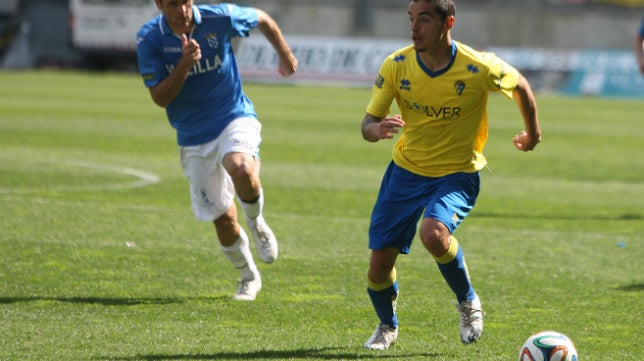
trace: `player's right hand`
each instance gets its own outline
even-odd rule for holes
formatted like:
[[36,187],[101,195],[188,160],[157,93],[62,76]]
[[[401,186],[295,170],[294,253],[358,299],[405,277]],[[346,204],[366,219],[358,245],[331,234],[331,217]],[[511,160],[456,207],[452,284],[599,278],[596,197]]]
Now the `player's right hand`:
[[186,35],[182,33],[182,60],[188,61],[190,67],[196,64],[202,58],[200,47],[198,43],[193,39],[188,39]]
[[378,123],[379,127],[378,132],[378,137],[381,139],[390,139],[394,137],[394,135],[398,133],[398,129],[403,127],[405,124],[404,120],[402,119],[400,115],[395,115],[392,117],[385,117]]

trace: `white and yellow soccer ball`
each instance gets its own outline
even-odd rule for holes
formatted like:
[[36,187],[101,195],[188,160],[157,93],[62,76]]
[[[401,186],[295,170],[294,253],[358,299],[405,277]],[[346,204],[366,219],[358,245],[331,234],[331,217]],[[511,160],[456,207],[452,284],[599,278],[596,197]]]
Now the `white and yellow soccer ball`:
[[554,331],[543,331],[530,336],[523,345],[519,354],[519,361],[578,361],[577,351],[572,341],[564,334]]

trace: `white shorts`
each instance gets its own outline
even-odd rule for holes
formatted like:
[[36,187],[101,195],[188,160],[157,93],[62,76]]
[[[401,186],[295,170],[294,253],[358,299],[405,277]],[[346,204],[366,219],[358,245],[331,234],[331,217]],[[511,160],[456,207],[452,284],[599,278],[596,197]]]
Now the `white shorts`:
[[223,166],[223,158],[227,153],[236,152],[245,153],[259,159],[259,148],[261,141],[261,123],[255,118],[246,117],[238,118],[231,122],[217,138],[207,143],[195,146],[180,146],[179,149],[182,168],[189,181],[192,207],[196,219],[200,221],[213,221],[225,213],[233,203],[235,198],[235,190],[231,178]]

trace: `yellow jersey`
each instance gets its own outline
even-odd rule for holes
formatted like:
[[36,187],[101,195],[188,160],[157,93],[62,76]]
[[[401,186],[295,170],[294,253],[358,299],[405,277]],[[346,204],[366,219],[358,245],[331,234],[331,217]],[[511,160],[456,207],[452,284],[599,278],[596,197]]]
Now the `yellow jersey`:
[[415,50],[411,45],[394,52],[384,60],[373,87],[367,113],[379,118],[389,115],[392,102],[395,98],[405,124],[393,150],[393,160],[397,165],[414,173],[429,177],[438,177],[457,172],[476,172],[487,164],[482,152],[488,136],[487,103],[489,92],[500,92],[510,99],[520,77],[517,70],[492,53],[477,51],[454,40],[452,62],[444,70],[432,72],[422,64]]

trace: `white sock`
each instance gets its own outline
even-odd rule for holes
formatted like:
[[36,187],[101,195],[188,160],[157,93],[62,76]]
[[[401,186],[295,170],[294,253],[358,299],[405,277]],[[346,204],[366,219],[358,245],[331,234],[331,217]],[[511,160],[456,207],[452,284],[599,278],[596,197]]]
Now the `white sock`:
[[234,244],[228,247],[220,246],[223,252],[233,265],[236,268],[240,271],[242,279],[255,279],[259,273],[250,250],[248,238],[244,230],[240,228],[240,236]]
[[239,201],[244,213],[247,220],[254,220],[258,218],[262,213],[264,201],[263,193],[263,189],[260,188],[259,196],[256,202],[252,203],[247,203],[238,198]]

